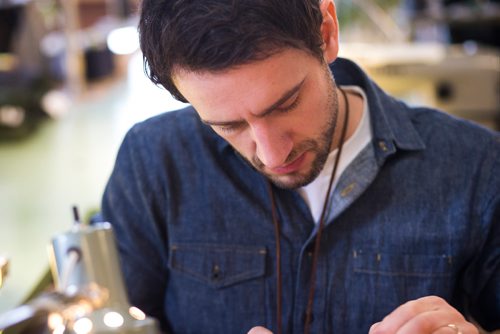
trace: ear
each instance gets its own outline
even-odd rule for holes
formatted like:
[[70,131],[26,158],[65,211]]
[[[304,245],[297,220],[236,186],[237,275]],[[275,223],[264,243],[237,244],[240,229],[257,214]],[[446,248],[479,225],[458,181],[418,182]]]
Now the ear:
[[323,55],[326,62],[329,63],[333,62],[337,57],[339,48],[338,41],[339,41],[338,24],[335,5],[333,0],[322,0],[320,7],[321,12],[323,17],[323,21],[321,25],[321,32],[323,39],[323,43],[322,47],[323,51]]

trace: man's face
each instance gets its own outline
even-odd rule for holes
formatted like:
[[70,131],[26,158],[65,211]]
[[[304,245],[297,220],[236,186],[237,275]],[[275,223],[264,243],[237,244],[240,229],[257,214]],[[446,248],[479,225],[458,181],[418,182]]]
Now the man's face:
[[195,108],[204,122],[212,127],[214,131],[230,143],[234,149],[256,169],[278,186],[289,189],[301,187],[313,181],[322,169],[332,146],[335,118],[338,108],[333,79],[327,65],[305,52],[297,49],[287,49],[266,59],[219,72],[193,72],[180,70],[175,74],[174,80],[179,90]]

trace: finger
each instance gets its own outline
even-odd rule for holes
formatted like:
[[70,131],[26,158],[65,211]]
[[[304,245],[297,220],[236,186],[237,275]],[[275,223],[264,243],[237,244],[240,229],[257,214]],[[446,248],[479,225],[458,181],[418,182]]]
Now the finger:
[[452,328],[447,326],[449,324],[465,324],[466,322],[462,315],[452,307],[442,308],[443,309],[432,310],[420,313],[405,323],[396,333],[399,334],[411,334],[416,333],[429,334],[434,333],[437,331],[444,331],[444,333],[457,333],[457,331]]
[[[433,334],[457,334],[457,330],[454,329],[450,327],[446,326],[441,328],[440,328],[436,331],[433,332]],[[459,333],[461,333],[460,331]]]
[[254,327],[247,333],[250,334],[273,334],[272,332],[265,328],[260,326],[256,326],[258,327]]
[[369,334],[377,328],[380,323],[381,322],[376,322],[378,323],[375,323],[371,326],[369,330]]
[[372,328],[369,333],[374,334],[397,333],[400,328],[409,321],[420,313],[447,307],[448,305],[441,297],[429,296],[427,297],[423,297],[419,299],[407,302],[396,309],[382,320],[378,325]]
[[440,328],[436,331],[433,332],[433,334],[460,334],[458,333],[465,334],[479,334],[479,330],[473,324],[466,322],[465,323],[457,324],[448,324]]

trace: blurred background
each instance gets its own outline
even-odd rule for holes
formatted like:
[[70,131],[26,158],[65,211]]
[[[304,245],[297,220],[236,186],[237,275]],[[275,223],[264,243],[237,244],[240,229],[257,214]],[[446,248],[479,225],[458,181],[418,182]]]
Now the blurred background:
[[[172,99],[168,93],[150,83],[144,75],[136,28],[139,0],[0,0],[0,313],[21,304],[50,280],[46,248],[54,234],[67,230],[72,224],[71,205],[77,205],[86,220],[99,210],[100,197],[112,168],[118,147],[126,131],[135,123],[158,113],[180,108],[184,105]],[[495,130],[500,130],[500,0],[392,0],[383,1],[355,0],[336,0],[341,30],[341,55],[355,60],[386,90],[413,105],[431,105]]]

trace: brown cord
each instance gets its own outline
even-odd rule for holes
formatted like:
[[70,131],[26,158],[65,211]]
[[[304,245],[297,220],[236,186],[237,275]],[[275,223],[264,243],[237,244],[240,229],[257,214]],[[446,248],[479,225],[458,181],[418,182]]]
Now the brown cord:
[[334,178],[338,167],[347,130],[349,115],[349,104],[346,93],[339,86],[339,89],[342,93],[346,102],[346,111],[338,151],[332,172],[330,179],[329,184],[324,203],[320,220],[316,237],[313,255],[313,260],[311,270],[309,296],[306,311],[305,327],[304,332],[305,334],[309,334],[312,312],[312,305],[314,300],[315,284],[317,265],[319,254],[321,237],[324,225],[324,220],[326,213],[326,209],[328,205]]
[[277,275],[276,279],[277,289],[276,303],[277,315],[277,334],[282,334],[282,323],[281,319],[282,311],[282,296],[281,298],[282,290],[282,284],[281,263],[280,230],[279,223],[277,218],[276,205],[271,183],[267,182],[268,186],[268,190],[271,198],[272,208],[272,216],[275,234],[276,261],[276,269]]
[[[343,146],[345,141],[350,110],[348,98],[344,90],[339,87],[337,88],[341,91],[346,102],[346,112],[337,154],[330,178],[328,189],[326,194],[315,241],[310,278],[310,285],[306,313],[304,333],[309,334],[312,315],[312,307],[314,299],[316,274],[322,232],[324,225],[324,220],[329,202],[330,195],[335,175],[337,171]],[[271,198],[272,210],[272,216],[275,233],[276,255],[277,287],[277,298],[276,302],[277,314],[277,334],[282,334],[282,285],[281,262],[280,239],[280,232],[279,223],[277,218],[276,205],[271,183],[268,180],[268,190]]]

